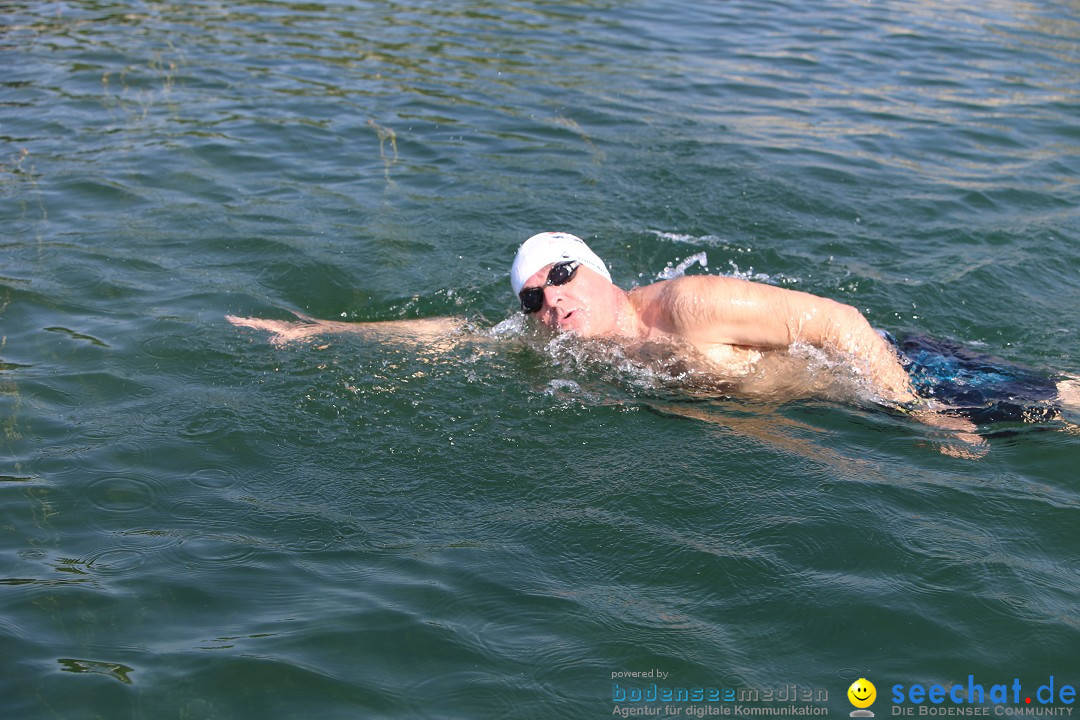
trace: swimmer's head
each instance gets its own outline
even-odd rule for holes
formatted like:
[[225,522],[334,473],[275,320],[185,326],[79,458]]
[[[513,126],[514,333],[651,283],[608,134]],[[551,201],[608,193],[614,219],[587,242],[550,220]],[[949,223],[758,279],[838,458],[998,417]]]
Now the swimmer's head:
[[571,234],[562,232],[543,232],[529,238],[519,247],[510,271],[510,278],[514,294],[518,295],[530,277],[546,266],[563,261],[578,261],[610,281],[611,277],[604,263],[587,245],[583,240]]
[[625,293],[612,283],[610,275],[602,260],[580,239],[568,233],[546,232],[531,237],[520,246],[511,269],[511,285],[521,300],[523,310],[546,327],[560,332],[569,331],[584,337],[612,336],[619,333],[620,304]]

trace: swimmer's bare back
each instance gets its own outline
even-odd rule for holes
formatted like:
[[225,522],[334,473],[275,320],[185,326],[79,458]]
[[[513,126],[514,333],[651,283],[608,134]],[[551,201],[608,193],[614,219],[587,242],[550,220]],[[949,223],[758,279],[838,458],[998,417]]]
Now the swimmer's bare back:
[[234,325],[269,332],[271,344],[279,346],[295,342],[309,342],[320,337],[342,334],[355,334],[381,341],[400,342],[422,345],[440,345],[452,340],[453,336],[460,336],[466,325],[464,318],[442,317],[372,322],[349,322],[321,320],[297,313],[298,321],[276,320],[226,315],[225,319]]

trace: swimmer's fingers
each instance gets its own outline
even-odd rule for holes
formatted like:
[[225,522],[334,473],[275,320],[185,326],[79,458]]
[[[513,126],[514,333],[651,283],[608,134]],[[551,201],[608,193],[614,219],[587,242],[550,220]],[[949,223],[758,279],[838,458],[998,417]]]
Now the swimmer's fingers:
[[312,336],[319,332],[319,326],[305,323],[226,315],[225,319],[234,325],[269,332],[271,344],[279,346],[294,342],[300,342],[310,340]]

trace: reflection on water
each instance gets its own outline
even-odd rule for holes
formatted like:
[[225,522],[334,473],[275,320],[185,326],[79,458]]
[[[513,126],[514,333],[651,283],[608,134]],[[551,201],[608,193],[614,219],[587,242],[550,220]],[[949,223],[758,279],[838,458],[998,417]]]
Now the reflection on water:
[[134,672],[134,669],[118,663],[63,658],[56,660],[66,672],[103,674],[116,679],[125,684],[131,684],[132,680],[128,675]]

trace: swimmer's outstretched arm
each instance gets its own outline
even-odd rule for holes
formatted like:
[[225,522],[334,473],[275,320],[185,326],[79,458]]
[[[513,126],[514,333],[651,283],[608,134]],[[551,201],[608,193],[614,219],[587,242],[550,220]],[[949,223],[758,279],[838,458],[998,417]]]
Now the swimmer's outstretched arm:
[[318,337],[340,334],[357,334],[381,341],[414,343],[424,345],[442,344],[465,327],[465,319],[455,317],[443,317],[377,322],[347,322],[322,320],[298,314],[300,321],[284,321],[228,315],[224,317],[233,325],[271,332],[270,342],[275,345],[283,345],[293,342],[306,342]]
[[667,283],[657,304],[666,317],[661,320],[671,324],[670,331],[700,343],[719,343],[765,349],[782,349],[798,342],[836,351],[847,357],[856,369],[870,379],[890,401],[902,403],[915,400],[907,374],[890,346],[869,324],[857,309],[848,305],[806,293],[737,279],[714,276],[687,276]]

